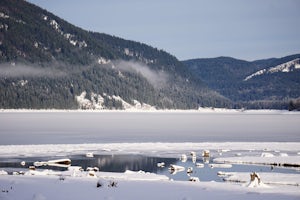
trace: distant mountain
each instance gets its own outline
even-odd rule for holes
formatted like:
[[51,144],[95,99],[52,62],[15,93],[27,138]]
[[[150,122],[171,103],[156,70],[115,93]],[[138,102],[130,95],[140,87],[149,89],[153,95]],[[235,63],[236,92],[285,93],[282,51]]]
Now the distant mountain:
[[288,109],[292,99],[296,99],[300,97],[300,54],[297,54],[277,59],[275,58],[250,62],[239,60],[233,58],[223,57],[207,59],[196,59],[184,61],[183,62],[189,69],[194,74],[200,79],[204,81],[210,88],[215,90],[226,97],[235,102],[235,107],[253,108],[257,109],[264,108]]
[[300,69],[300,58],[296,58],[296,59],[280,64],[274,67],[270,67],[268,68],[262,69],[248,76],[243,80],[246,81],[247,81],[255,77],[255,76],[259,76],[263,75],[276,73],[280,72],[289,73]]
[[25,108],[36,109],[45,108],[68,109],[120,109],[131,108],[150,109],[154,107],[162,109],[195,109],[200,106],[231,107],[232,101],[212,90],[188,69],[184,64],[168,53],[141,43],[127,40],[101,33],[90,32],[74,26],[60,18],[34,5],[23,0],[1,0],[0,5],[0,108]]

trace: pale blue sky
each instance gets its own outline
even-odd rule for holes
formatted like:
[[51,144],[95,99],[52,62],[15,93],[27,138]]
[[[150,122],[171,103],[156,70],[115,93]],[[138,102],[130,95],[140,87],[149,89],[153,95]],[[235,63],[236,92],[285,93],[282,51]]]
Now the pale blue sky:
[[249,60],[261,59],[273,57],[281,57],[292,54],[300,53],[300,0],[294,0],[184,0],[72,0],[28,0],[31,2],[53,13],[75,25],[84,29],[113,35],[128,39],[145,43],[157,48],[162,49],[174,55],[179,59],[204,58],[222,56],[229,56],[242,59]]

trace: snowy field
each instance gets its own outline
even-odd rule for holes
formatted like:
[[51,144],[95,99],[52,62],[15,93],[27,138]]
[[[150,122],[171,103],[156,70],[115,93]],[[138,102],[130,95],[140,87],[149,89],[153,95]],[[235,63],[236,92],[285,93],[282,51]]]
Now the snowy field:
[[202,110],[182,111],[151,111],[147,112],[111,111],[40,111],[30,111],[26,110],[8,111],[0,112],[0,145],[13,144],[61,144],[104,143],[129,142],[127,143],[141,142],[244,142],[300,142],[299,126],[300,116],[299,112],[278,111],[274,110],[258,111],[248,111],[213,109],[200,109]]
[[[140,171],[135,172],[129,171],[120,173],[95,172],[81,171],[77,168],[71,167],[66,171],[38,170],[26,170],[24,175],[7,175],[3,170],[0,173],[0,199],[8,200],[15,199],[31,199],[35,200],[46,199],[142,199],[197,199],[201,198],[224,199],[299,199],[300,195],[299,184],[300,186],[300,172],[297,167],[294,174],[268,173],[260,173],[261,183],[255,182],[251,184],[250,179],[250,173],[242,173],[232,172],[222,173],[222,168],[220,168],[220,176],[224,177],[225,182],[201,182],[201,176],[199,182],[179,181],[171,181],[168,177]],[[60,145],[0,145],[1,159],[15,155],[27,156],[42,155],[58,155],[67,157],[73,154],[93,152],[94,154],[106,152],[116,154],[129,153],[149,155],[170,156],[177,157],[185,153],[187,154],[192,150],[199,153],[206,149],[210,149],[210,153],[221,163],[226,161],[235,162],[243,162],[245,157],[248,161],[261,163],[261,158],[273,158],[279,164],[296,164],[300,165],[300,143],[229,143],[124,143],[102,144],[84,144],[78,145],[74,144]],[[236,160],[230,159],[232,155],[236,155]],[[269,165],[268,161],[262,164]],[[266,155],[270,157],[263,157]]]
[[[0,169],[0,200],[16,200],[75,199],[143,199],[147,200],[160,199],[176,199],[181,200],[204,199],[209,198],[218,200],[229,199],[300,199],[300,134],[298,130],[300,114],[276,111],[258,112],[222,111],[207,110],[188,112],[154,112],[150,113],[138,112],[127,113],[121,112],[66,112],[62,111],[48,112],[32,112],[26,111],[0,112],[0,161],[16,157],[45,157],[55,156],[66,159],[74,155],[118,155],[126,154],[155,156],[163,158],[178,158],[187,155],[187,159],[193,159],[190,152],[197,154],[197,160],[201,159],[207,149],[214,163],[204,165],[220,169],[217,173],[225,182],[204,181],[196,174],[191,174],[192,181],[172,181],[167,176],[141,171],[127,171],[120,173],[80,170],[80,167],[70,166],[66,171],[55,171],[48,169],[28,169],[8,175],[4,169]],[[271,167],[279,167],[286,166],[294,172],[288,174],[275,172],[264,173],[257,172],[259,178],[250,181],[250,172],[222,171],[237,163],[242,164],[265,165]]]

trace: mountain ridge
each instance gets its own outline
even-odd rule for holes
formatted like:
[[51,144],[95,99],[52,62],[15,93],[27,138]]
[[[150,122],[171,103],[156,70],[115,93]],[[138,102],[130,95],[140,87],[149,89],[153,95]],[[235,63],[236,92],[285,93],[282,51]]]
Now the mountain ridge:
[[[300,98],[300,71],[298,66],[299,62],[300,54],[295,54],[279,58],[275,58],[253,61],[245,61],[226,57],[222,57],[207,59],[194,59],[182,61],[187,67],[210,87],[236,103],[236,107],[241,107],[259,109],[264,108],[288,109],[288,105],[294,100]],[[266,73],[270,71],[275,73]]]
[[[55,109],[197,109],[201,107],[247,108],[262,109],[297,109],[300,95],[300,83],[298,66],[300,54],[291,55],[280,58],[272,58],[253,61],[247,61],[230,57],[205,58],[180,61],[174,56],[166,52],[142,43],[124,39],[106,34],[89,31],[75,26],[45,10],[23,0],[1,0],[0,5],[0,108]],[[267,73],[269,69],[277,73]],[[290,65],[286,63],[296,60]],[[260,74],[248,78],[255,73]],[[290,66],[286,69],[282,66]]]
[[140,43],[101,33],[87,31],[73,25],[43,9],[25,1],[11,0],[2,0],[0,4],[0,61],[1,65],[0,76],[0,108],[20,108],[41,109],[45,108],[68,109],[124,109],[128,104],[136,107],[138,101],[141,105],[149,105],[159,109],[196,109],[200,106],[230,107],[231,101],[209,88],[199,79],[194,76],[177,58],[162,50]]

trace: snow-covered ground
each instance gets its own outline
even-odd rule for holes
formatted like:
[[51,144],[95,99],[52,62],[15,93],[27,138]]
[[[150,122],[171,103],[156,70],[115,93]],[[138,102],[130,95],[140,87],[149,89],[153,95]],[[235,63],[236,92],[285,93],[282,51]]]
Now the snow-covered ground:
[[218,158],[214,159],[214,162],[223,163],[230,163],[249,164],[260,164],[265,165],[284,166],[289,166],[300,167],[300,155],[296,156],[277,156],[267,157],[263,156],[259,157],[248,156],[236,157]]
[[[130,107],[129,109],[119,110],[97,109],[86,109],[70,110],[48,109],[41,109],[37,110],[33,109],[0,109],[0,112],[10,113],[21,112],[30,113],[32,113],[59,112],[84,113],[91,112],[93,113],[102,112],[108,113],[137,112],[151,113],[149,112],[160,113],[222,113],[226,114],[230,113],[230,114],[234,113],[255,114],[296,114],[300,115],[300,112],[295,111],[281,110],[266,109],[264,110],[257,110],[235,109],[220,108],[206,107],[200,107],[197,109],[184,110],[176,109],[172,110],[154,109],[154,107],[151,109],[140,109],[139,107],[135,108],[136,107]],[[137,104],[139,103],[138,101]]]
[[[184,143],[162,143],[158,142],[154,143],[150,142],[148,143],[113,143],[91,144],[56,144],[34,145],[0,145],[0,157],[23,156],[55,156],[57,155],[64,156],[80,154],[85,154],[88,152],[93,152],[97,154],[140,154],[163,157],[172,157],[176,158],[185,153],[193,151],[200,153],[204,150],[210,150],[212,156],[216,156],[220,154],[225,155],[234,155],[238,152],[245,151],[240,157],[236,157],[236,159],[243,159],[243,156],[247,156],[252,154],[256,151],[258,152],[256,158],[260,159],[261,153],[267,151],[272,152],[293,152],[295,155],[300,154],[300,142],[219,142],[213,143],[211,142],[195,143],[188,142]],[[286,159],[290,157],[278,156],[277,159]],[[224,159],[222,156],[220,159]]]
[[[232,171],[231,164],[239,163],[243,165],[247,163],[270,165],[296,165],[300,164],[300,141],[298,131],[299,112],[277,111],[272,110],[264,111],[250,111],[201,108],[199,110],[185,111],[152,111],[131,113],[127,111],[72,111],[46,110],[42,111],[20,110],[1,110],[0,115],[0,145],[0,161],[12,158],[45,157],[70,158],[74,155],[107,155],[128,154],[152,156],[163,158],[178,158],[185,154],[190,158],[191,151],[199,158],[204,152],[208,152],[215,162],[208,165],[200,163],[203,170],[209,167],[226,171],[219,174],[226,182],[209,182],[201,181],[201,177],[190,177],[196,182],[182,181],[173,181],[165,176],[141,171],[120,173],[101,172],[74,171],[74,166],[66,171],[56,171],[36,169],[35,171],[24,168],[24,175],[9,175],[0,169],[0,200],[33,200],[60,199],[64,200],[95,199],[128,199],[133,200],[176,199],[180,200],[207,199],[221,200],[228,199],[262,199],[266,200],[283,199],[300,199],[300,172],[299,167],[293,169],[292,173],[267,172],[260,173],[261,184],[250,182],[250,173]],[[123,140],[131,137],[140,139]]]
[[[72,200],[81,199],[143,199],[147,200],[160,199],[204,199],[209,198],[218,200],[229,199],[300,199],[299,181],[300,177],[299,171],[295,170],[295,174],[265,173],[260,173],[261,184],[250,184],[250,173],[226,172],[220,174],[227,182],[202,182],[200,177],[200,182],[178,181],[169,180],[166,176],[149,173],[141,171],[137,172],[127,171],[123,173],[94,172],[80,171],[76,168],[71,168],[67,171],[59,172],[48,170],[26,170],[25,175],[7,175],[2,171],[0,177],[0,199],[6,200],[19,199],[34,200],[57,199],[68,199]],[[277,142],[254,143],[240,142],[228,142],[226,143],[120,143],[86,144],[44,145],[0,145],[0,159],[16,156],[45,156],[58,155],[67,157],[75,154],[91,152],[95,154],[138,154],[174,157],[178,157],[185,153],[195,152],[199,157],[204,150],[209,150],[210,155],[221,162],[228,161],[236,155],[236,160],[231,160],[232,163],[242,160],[249,160],[253,163],[260,163],[261,158],[265,158],[268,165],[267,158],[271,158],[278,163],[300,163],[300,143],[294,142],[283,143]]]
[[225,199],[237,200],[244,199],[263,199],[268,200],[281,199],[298,199],[300,195],[299,187],[293,186],[280,186],[249,188],[242,184],[207,182],[186,182],[162,180],[160,178],[148,180],[147,178],[140,180],[132,179],[130,175],[125,179],[114,177],[114,174],[110,174],[109,177],[101,177],[96,178],[68,177],[63,178],[55,176],[0,176],[0,199],[6,200],[21,199],[32,200],[61,199],[65,200],[98,199],[126,199],[135,200],[176,199],[181,200],[204,199],[224,200]]
[[70,144],[127,142],[133,143],[136,142],[221,142],[234,141],[239,142],[243,141],[250,142],[300,142],[299,128],[300,112],[277,111],[273,110],[257,111],[246,111],[214,109],[207,108],[203,110],[196,110],[184,111],[180,110],[168,111],[59,111],[55,110],[51,111],[30,111],[26,110],[6,111],[0,112],[0,145],[11,144]]
[[[300,185],[300,174],[294,174],[274,173],[259,173],[260,177],[262,178],[262,182],[266,185],[270,187],[271,187],[275,185],[287,185],[299,187]],[[222,173],[223,172],[219,172],[220,176],[224,177],[225,182],[226,181],[244,183],[249,183],[249,173],[226,172]]]

